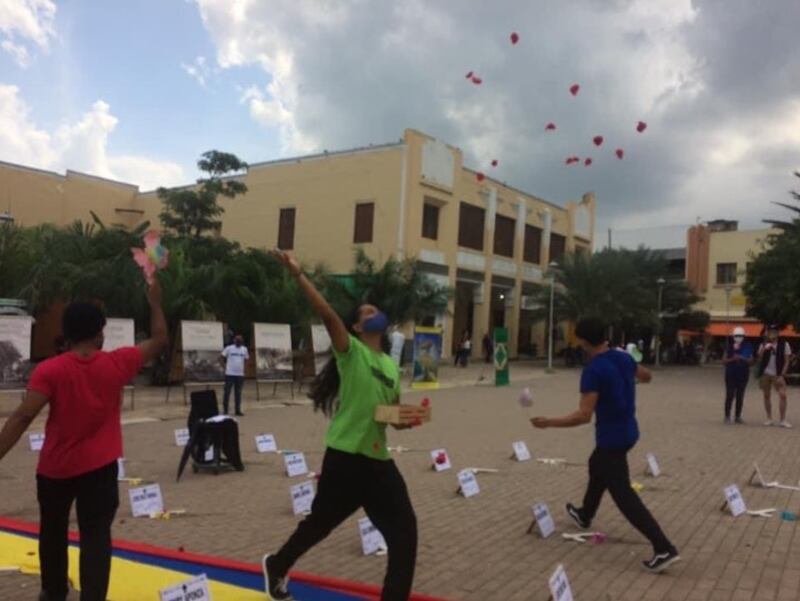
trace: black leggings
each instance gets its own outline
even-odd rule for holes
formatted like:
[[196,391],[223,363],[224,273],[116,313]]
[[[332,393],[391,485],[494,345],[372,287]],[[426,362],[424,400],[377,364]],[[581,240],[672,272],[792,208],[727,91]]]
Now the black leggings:
[[312,505],[311,514],[300,523],[294,533],[273,559],[273,565],[278,574],[285,575],[302,555],[325,538],[340,524],[361,507],[384,538],[388,547],[388,563],[381,601],[406,601],[410,596],[415,569],[417,546],[417,530],[416,519],[404,480],[393,461],[374,460],[365,456],[327,449],[324,459],[317,493]]
[[47,600],[65,600],[68,592],[68,525],[71,506],[76,500],[76,510],[80,535],[80,601],[105,601],[108,587],[112,553],[111,526],[119,503],[118,490],[118,465],[115,461],[106,466],[76,477],[64,479],[53,479],[37,474],[37,494],[40,507],[40,529],[39,548],[42,589]]
[[740,377],[726,376],[725,418],[730,418],[734,397],[736,400],[735,418],[740,418],[742,413],[744,397],[749,377]]
[[590,521],[595,517],[603,494],[607,488],[615,503],[626,519],[650,541],[656,554],[674,550],[672,543],[668,540],[659,525],[644,504],[640,497],[631,487],[627,455],[629,449],[606,449],[596,448],[589,459],[589,481],[581,511],[582,517]]

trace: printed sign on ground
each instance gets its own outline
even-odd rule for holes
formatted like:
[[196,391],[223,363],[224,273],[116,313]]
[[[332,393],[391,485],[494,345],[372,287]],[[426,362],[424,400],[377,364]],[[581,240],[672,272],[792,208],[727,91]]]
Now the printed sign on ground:
[[29,447],[31,451],[38,452],[42,450],[44,444],[45,438],[45,434],[41,433],[29,433]]
[[307,481],[290,487],[290,492],[292,499],[293,509],[294,515],[302,515],[310,512],[315,494],[313,483],[312,481]]
[[724,489],[724,491],[728,507],[732,515],[736,517],[743,514],[747,511],[745,502],[737,485],[730,485]]
[[466,499],[479,494],[480,490],[476,477],[472,470],[467,469],[459,472],[458,474],[458,478],[460,486],[460,491]]
[[211,601],[211,597],[207,577],[204,573],[180,584],[159,590],[160,597],[160,601]]
[[174,434],[175,442],[176,446],[183,447],[188,443],[190,438],[190,434],[188,428],[180,428],[174,430]]
[[133,517],[146,517],[154,513],[163,513],[164,509],[164,504],[160,486],[156,484],[141,487],[129,489],[129,497],[131,505]]
[[514,456],[517,461],[522,462],[527,461],[531,459],[531,455],[529,449],[524,441],[518,441],[513,443]]
[[559,565],[549,580],[549,586],[553,601],[574,601],[570,585],[565,571],[563,565]]
[[294,453],[286,453],[284,456],[286,470],[289,477],[293,477],[307,474],[309,470],[308,469],[304,455],[302,452],[296,452]]
[[445,471],[452,468],[449,457],[445,449],[437,449],[432,451],[431,452],[431,457],[433,462],[433,466],[437,472]]
[[256,446],[259,453],[265,453],[278,452],[277,444],[274,435],[270,434],[260,434],[255,437]]
[[538,527],[543,538],[549,537],[555,530],[555,525],[553,517],[549,510],[548,506],[544,503],[537,503],[531,508]]
[[381,533],[372,523],[367,516],[358,520],[358,525],[362,544],[362,548],[364,555],[373,555],[379,551],[388,549],[386,543]]

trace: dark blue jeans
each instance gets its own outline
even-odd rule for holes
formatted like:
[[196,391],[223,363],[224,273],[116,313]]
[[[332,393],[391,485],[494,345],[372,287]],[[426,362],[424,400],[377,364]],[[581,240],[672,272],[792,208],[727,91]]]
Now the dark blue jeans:
[[737,419],[741,418],[743,407],[744,396],[748,383],[749,378],[746,372],[744,376],[736,374],[726,374],[725,417],[730,419],[734,398],[736,402],[735,409],[735,416]]
[[232,388],[234,389],[235,401],[235,413],[241,413],[241,407],[242,389],[244,381],[244,376],[236,376],[226,375],[225,379],[223,401],[223,413],[228,414],[230,393]]

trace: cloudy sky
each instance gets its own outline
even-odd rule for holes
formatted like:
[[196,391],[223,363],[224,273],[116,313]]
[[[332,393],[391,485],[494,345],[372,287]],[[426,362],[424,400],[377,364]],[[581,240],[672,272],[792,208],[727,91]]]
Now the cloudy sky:
[[[0,160],[60,171],[69,168],[139,184],[142,189],[187,182],[196,176],[194,160],[210,147],[230,151],[251,162],[396,140],[406,127],[418,128],[465,150],[468,165],[559,204],[592,189],[599,196],[599,228],[613,227],[616,242],[679,245],[686,225],[713,218],[737,218],[747,227],[757,227],[762,218],[782,214],[770,201],[783,201],[799,181],[790,174],[800,167],[800,2],[793,0],[509,0],[501,3],[473,0],[145,0],[125,2],[0,0]],[[571,155],[593,158],[591,167],[563,165]],[[475,86],[463,76],[473,70],[484,82]],[[643,134],[634,129],[640,119],[649,125]],[[568,92],[574,82],[582,86],[576,97]],[[591,142],[595,135],[605,136],[601,148]],[[548,121],[557,124],[556,132],[544,132]],[[516,46],[509,41],[511,31],[520,35]],[[496,157],[501,163],[494,171],[487,164]],[[623,161],[613,154],[624,148]]]

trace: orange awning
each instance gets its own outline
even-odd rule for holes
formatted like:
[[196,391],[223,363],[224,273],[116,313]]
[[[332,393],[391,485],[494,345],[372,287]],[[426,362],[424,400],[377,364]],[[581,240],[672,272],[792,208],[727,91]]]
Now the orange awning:
[[[722,322],[711,323],[706,330],[706,334],[713,336],[719,336],[721,337],[730,336],[734,327],[742,327],[745,331],[746,337],[761,337],[764,325],[760,323],[746,322],[738,322],[732,321],[729,323],[720,323]],[[795,338],[800,336],[791,325],[780,332],[781,337]]]

